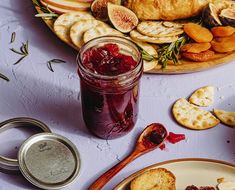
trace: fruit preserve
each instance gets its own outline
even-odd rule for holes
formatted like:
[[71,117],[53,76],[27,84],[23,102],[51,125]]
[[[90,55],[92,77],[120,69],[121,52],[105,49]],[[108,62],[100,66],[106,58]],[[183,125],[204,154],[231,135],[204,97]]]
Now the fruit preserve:
[[109,36],[93,39],[87,43],[80,49],[77,61],[78,63],[78,72],[80,79],[81,98],[83,118],[86,125],[91,132],[97,136],[104,139],[113,139],[124,135],[130,131],[134,126],[137,120],[139,96],[139,83],[143,70],[143,65],[140,53],[137,46],[127,39],[121,37]]

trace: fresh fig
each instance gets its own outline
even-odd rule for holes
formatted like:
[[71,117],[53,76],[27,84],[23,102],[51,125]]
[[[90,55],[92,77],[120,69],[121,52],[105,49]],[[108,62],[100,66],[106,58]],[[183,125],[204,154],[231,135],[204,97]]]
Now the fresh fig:
[[223,9],[220,14],[220,18],[222,22],[224,25],[228,25],[234,27],[235,27],[235,9],[229,8],[225,9]]
[[121,32],[126,33],[130,32],[132,30],[138,25],[138,19],[135,13],[133,12],[129,9],[125,7],[120,5],[116,5],[111,3],[108,3],[108,16],[110,21],[115,28]]
[[91,11],[93,15],[96,19],[104,21],[108,21],[108,17],[107,4],[109,2],[115,4],[119,4],[119,5],[121,4],[121,0],[94,0],[92,4],[91,5]]
[[213,3],[209,3],[204,9],[202,14],[202,18],[205,25],[210,28],[217,26],[222,25],[222,24],[219,18],[219,10]]

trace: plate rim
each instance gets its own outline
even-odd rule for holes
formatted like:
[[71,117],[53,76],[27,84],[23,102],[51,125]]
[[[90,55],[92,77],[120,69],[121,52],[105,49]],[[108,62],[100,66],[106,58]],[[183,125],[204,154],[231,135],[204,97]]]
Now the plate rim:
[[212,163],[221,164],[226,166],[230,166],[235,168],[235,164],[233,164],[233,163],[221,160],[206,158],[177,158],[179,159],[175,159],[167,160],[154,164],[151,165],[143,168],[131,174],[124,179],[113,188],[113,190],[119,190],[119,189],[127,180],[135,177],[139,175],[145,171],[148,170],[152,169],[150,168],[161,166],[166,164],[182,162],[188,162],[192,161],[201,162],[208,162]]

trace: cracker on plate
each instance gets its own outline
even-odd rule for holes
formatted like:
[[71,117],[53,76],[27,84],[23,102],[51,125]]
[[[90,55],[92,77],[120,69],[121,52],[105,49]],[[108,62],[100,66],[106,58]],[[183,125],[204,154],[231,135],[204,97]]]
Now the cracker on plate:
[[206,106],[204,107],[212,105],[214,102],[214,87],[212,86],[206,86],[201,88],[200,88],[197,90],[190,96],[189,101],[189,102],[199,106]]
[[152,37],[145,35],[144,35],[140,33],[136,30],[132,30],[130,33],[131,38],[138,41],[147,42],[159,44],[168,43],[170,43],[178,40],[178,36],[162,37]]
[[217,118],[223,123],[230,126],[235,127],[235,112],[230,112],[219,109],[214,109],[214,112]]
[[123,33],[120,32],[110,27],[104,27],[103,24],[101,25],[97,25],[96,27],[86,31],[83,36],[83,40],[85,43],[89,41],[94,38],[108,35],[112,35],[123,36]]
[[105,27],[106,24],[101,21],[99,21],[95,19],[82,19],[74,23],[70,29],[70,37],[74,45],[76,45],[79,49],[84,44],[83,39],[83,35],[86,31],[95,27],[100,24],[101,25],[102,23]]
[[81,20],[82,19],[94,19],[94,17],[88,12],[82,12],[76,11],[78,12],[70,12],[63,14],[58,17],[54,23],[54,30],[57,36],[62,40],[67,43],[71,43],[71,41],[69,33],[71,26],[76,22]]
[[187,128],[193,129],[196,130],[202,130],[214,127],[218,124],[220,123],[220,121],[208,111],[205,111],[196,106],[191,104],[186,100],[183,98],[178,99],[173,106],[172,111],[174,117],[178,123]]
[[173,173],[168,170],[164,168],[159,168],[155,169],[152,169],[145,172],[139,176],[138,176],[133,180],[132,181],[130,185],[130,190],[175,190],[176,188],[176,184],[175,186],[176,180],[176,179]]
[[[184,33],[183,26],[183,24],[180,29],[179,24],[177,24],[177,25],[172,22],[167,22],[165,23],[169,23],[165,26],[162,21],[142,21],[137,27],[138,32],[139,32],[144,35],[146,35],[152,37],[165,37],[176,36],[181,34]],[[171,27],[170,25],[171,23]]]

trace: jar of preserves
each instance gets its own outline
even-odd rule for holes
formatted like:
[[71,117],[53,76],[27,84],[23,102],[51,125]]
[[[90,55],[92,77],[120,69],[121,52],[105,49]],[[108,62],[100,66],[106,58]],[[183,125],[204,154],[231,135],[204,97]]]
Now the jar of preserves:
[[80,83],[81,99],[83,118],[88,129],[95,135],[104,139],[111,139],[123,136],[129,132],[134,126],[137,120],[139,96],[139,87],[140,81],[143,71],[143,64],[140,51],[134,43],[126,38],[114,36],[104,36],[92,40],[85,44],[80,50],[77,58],[78,68],[78,73],[80,77]]

